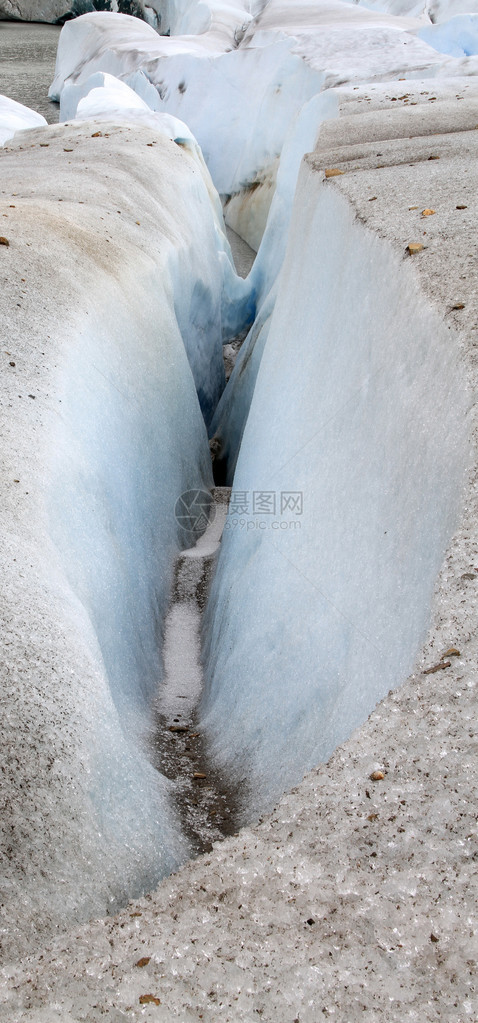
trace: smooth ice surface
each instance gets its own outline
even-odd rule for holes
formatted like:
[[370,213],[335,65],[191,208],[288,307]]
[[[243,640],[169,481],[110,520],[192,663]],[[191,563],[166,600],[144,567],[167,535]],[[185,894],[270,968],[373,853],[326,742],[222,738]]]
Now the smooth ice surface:
[[132,117],[141,112],[152,112],[147,102],[125,83],[108,74],[97,72],[88,79],[80,87],[71,85],[65,88],[62,94],[60,106],[60,121],[68,121],[78,115],[85,118],[106,114],[113,117],[120,111],[128,111]]
[[438,25],[425,26],[419,30],[418,35],[427,43],[440,52],[455,57],[465,57],[478,54],[478,14],[462,14]]
[[327,757],[384,695],[410,671],[427,627],[433,584],[456,516],[466,452],[461,379],[447,331],[420,296],[409,270],[387,246],[356,223],[344,200],[323,185],[320,175],[304,168],[298,186],[287,255],[239,455],[221,552],[209,607],[206,634],[206,686],[201,719],[219,763],[250,786],[246,813],[267,807],[282,790],[300,779],[305,769]]
[[438,24],[460,14],[473,13],[478,13],[478,0],[431,0],[428,9],[428,15],[433,23]]
[[225,254],[218,243],[216,210],[194,154],[148,126],[116,125],[104,120],[41,128],[10,142],[0,153],[5,212],[2,228],[10,245],[0,248],[6,275],[0,302],[4,342],[2,377],[2,630],[0,644],[3,687],[2,851],[4,862],[1,925],[8,955],[70,921],[100,914],[150,887],[188,854],[171,802],[171,786],[150,765],[144,746],[162,673],[161,630],[168,603],[174,557],[184,542],[173,512],[177,497],[191,488],[208,488],[212,482],[207,436],[186,351],[195,334],[203,343],[195,367],[207,366],[206,385],[210,383],[215,349],[221,358],[221,308],[226,291]]
[[418,25],[416,18],[395,16],[335,0],[301,0],[293,5],[286,0],[270,0],[263,13],[246,33],[243,45],[268,46],[279,38],[290,38],[293,53],[298,55],[315,70],[326,72],[328,85],[338,85],[348,81],[366,81],[409,73],[419,69],[432,68],[438,61],[433,51],[410,34]]
[[5,96],[0,96],[0,145],[4,145],[6,141],[13,137],[17,131],[40,126],[47,123],[44,117],[40,114]]

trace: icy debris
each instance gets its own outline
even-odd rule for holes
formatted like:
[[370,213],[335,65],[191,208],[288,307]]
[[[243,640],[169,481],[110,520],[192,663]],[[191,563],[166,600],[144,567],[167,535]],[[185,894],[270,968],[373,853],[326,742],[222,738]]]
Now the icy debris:
[[5,96],[0,95],[0,146],[2,146],[18,132],[30,128],[42,126],[47,124],[45,118],[40,114]]

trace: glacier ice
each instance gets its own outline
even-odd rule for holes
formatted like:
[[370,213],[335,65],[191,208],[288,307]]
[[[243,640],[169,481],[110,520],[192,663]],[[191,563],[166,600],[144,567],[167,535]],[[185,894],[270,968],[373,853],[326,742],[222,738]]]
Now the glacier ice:
[[[187,150],[201,177],[200,201],[203,205],[206,197],[207,208],[213,218],[216,255],[220,261],[222,286],[216,305],[212,306],[210,300],[212,292],[208,280],[209,260],[205,263],[202,281],[198,281],[189,302],[181,289],[177,291],[176,314],[196,384],[201,407],[207,424],[212,417],[225,383],[222,353],[222,343],[240,332],[253,319],[255,310],[255,296],[252,281],[246,282],[235,273],[230,247],[225,231],[221,205],[198,144],[187,125],[169,114],[152,110],[146,101],[124,82],[106,73],[96,72],[80,85],[66,87],[62,96],[60,111],[61,119],[113,121],[117,124],[142,124]],[[207,322],[204,314],[209,309]]]
[[478,55],[478,13],[476,14],[461,14],[439,24],[424,26],[418,32],[419,37],[439,52],[455,57]]
[[[178,145],[152,126],[83,120],[30,132],[28,149],[15,139],[2,154],[2,188],[14,196],[7,220],[9,277],[2,288],[0,311],[11,354],[2,377],[2,498],[0,544],[2,567],[2,634],[0,644],[3,679],[2,748],[3,752],[1,846],[5,859],[1,922],[11,953],[68,921],[99,915],[149,887],[189,854],[172,805],[171,784],[150,766],[148,751],[152,708],[162,676],[161,638],[174,558],[185,539],[174,517],[174,504],[183,491],[212,486],[207,434],[196,391],[191,362],[204,403],[215,402],[221,356],[222,307],[233,272],[217,223],[216,202],[192,150]],[[17,281],[26,280],[18,303]],[[17,193],[28,181],[28,198]]]
[[220,30],[227,32],[229,37],[234,39],[234,34],[250,22],[252,18],[265,5],[265,0],[153,0],[160,19],[161,32],[172,36],[197,35]]
[[96,72],[80,85],[67,84],[62,92],[60,102],[60,121],[67,121],[79,116],[84,118],[102,116],[121,116],[127,111],[130,117],[136,117],[141,113],[151,113],[158,107],[158,95],[141,71],[133,76],[137,89],[105,72]]
[[[125,46],[125,16],[96,14],[86,15],[64,26],[60,37],[55,78],[49,94],[54,99],[60,99],[65,83],[80,84],[95,71],[103,71],[124,79],[147,65],[147,78],[158,86],[161,110],[172,114],[187,123],[199,143],[217,189],[222,194],[239,190],[243,183],[254,180],[279,154],[289,125],[305,101],[320,89],[323,79],[291,51],[292,42],[278,39],[271,47],[256,49],[249,47],[224,53],[220,47],[212,54],[202,41],[203,36],[167,38],[147,34],[147,26],[138,21],[130,42]],[[227,146],[217,146],[217,137],[223,133],[228,140]],[[211,113],[211,101],[214,105],[213,117]],[[251,130],[257,122],[258,131]]]
[[[231,195],[251,186],[256,187],[269,173],[275,179],[274,165],[302,107],[324,87],[351,80],[368,80],[370,64],[375,65],[375,76],[396,74],[399,67],[404,74],[441,66],[443,58],[412,33],[421,26],[417,18],[397,18],[346,4],[324,4],[282,5],[271,1],[257,19],[250,21],[243,39],[232,50],[213,32],[162,38],[142,22],[123,15],[91,13],[65,25],[60,36],[55,77],[49,95],[58,100],[66,84],[81,85],[93,72],[102,71],[127,80],[143,68],[150,83],[157,87],[161,109],[185,121],[200,144],[215,185],[221,195]],[[217,137],[227,139],[227,145],[217,146]]]
[[466,454],[463,395],[459,368],[445,326],[423,301],[408,267],[388,245],[355,222],[350,206],[306,163],[301,169],[284,265],[237,463],[229,513],[207,615],[205,634],[206,684],[200,715],[215,757],[232,778],[248,786],[244,816],[266,808],[287,787],[300,780],[305,769],[322,760],[363,721],[379,699],[409,673],[426,629],[433,586],[456,514]]
[[410,16],[420,18],[424,24],[431,23],[438,24],[460,14],[478,13],[478,5],[477,0],[349,0],[354,3],[358,2],[369,9],[379,11],[397,16]]
[[2,146],[19,131],[30,128],[46,125],[46,120],[42,115],[5,96],[0,95],[0,145]]
[[[307,150],[313,150],[318,137],[326,150],[330,130],[331,161],[339,141],[341,146],[364,146],[366,131],[368,142],[374,139],[377,144],[385,139],[413,136],[425,137],[439,128],[443,131],[469,130],[474,122],[476,103],[476,90],[472,78],[459,84],[463,103],[458,116],[456,102],[458,80],[445,78],[433,82],[434,107],[429,107],[430,86],[425,79],[407,83],[407,97],[413,105],[399,109],[397,99],[404,94],[402,82],[375,83],[357,87],[344,86],[325,90],[305,104],[286,138],[280,159],[276,186],[265,229],[249,279],[258,311],[253,325],[237,357],[233,372],[216,409],[210,428],[217,451],[218,472],[231,484],[233,477],[277,292],[277,279],[283,261],[300,162]],[[247,235],[249,219],[255,212],[242,200],[242,228]],[[364,103],[367,104],[366,129],[362,120]]]
[[[217,190],[228,201],[227,222],[257,249],[273,193],[280,157],[296,133],[296,163],[301,152],[300,136],[312,131],[312,110],[307,114],[307,104],[324,92],[350,82],[356,86],[371,81],[474,73],[473,57],[458,59],[440,53],[418,34],[425,17],[410,16],[405,9],[402,16],[339,1],[288,4],[272,0],[266,5],[225,6],[236,27],[224,33],[216,4],[208,30],[194,29],[194,33],[161,37],[143,22],[124,15],[93,12],[66,24],[60,36],[55,76],[49,95],[56,99],[81,86],[97,72],[113,75],[132,87],[153,108],[185,121],[199,144]],[[236,34],[240,22],[245,30]],[[256,276],[263,261],[257,261]]]
[[437,24],[447,21],[456,16],[462,14],[474,14],[478,13],[478,4],[477,0],[429,0],[427,12],[432,23]]
[[272,313],[277,295],[277,287],[272,287],[255,318],[254,323],[237,355],[231,376],[219,402],[209,429],[215,457],[215,478],[228,484],[232,484],[243,435],[249,412],[259,367],[269,331]]
[[[3,537],[7,590],[4,661],[9,677],[5,749],[24,760],[24,772],[8,784],[29,789],[5,823],[23,829],[18,859],[29,863],[20,916],[47,930],[66,917],[92,915],[149,885],[188,855],[172,809],[170,786],[151,769],[143,745],[149,741],[150,711],[163,671],[160,654],[173,562],[181,541],[170,509],[181,490],[212,485],[205,420],[235,489],[204,633],[208,682],[200,711],[213,753],[233,781],[247,784],[244,816],[260,810],[333,749],[410,668],[426,627],[433,582],[454,520],[465,455],[461,375],[437,317],[423,303],[408,268],[386,245],[355,222],[346,201],[321,184],[309,160],[302,167],[294,212],[291,206],[301,163],[320,132],[327,136],[327,124],[340,115],[341,142],[365,160],[351,112],[368,103],[369,121],[413,94],[413,110],[401,111],[415,131],[425,116],[415,95],[433,82],[434,95],[457,96],[454,74],[474,75],[473,16],[456,18],[461,2],[424,5],[413,0],[370,0],[365,4],[157,1],[153,8],[175,35],[164,39],[139,20],[103,12],[85,16],[63,28],[52,95],[60,99],[62,119],[74,123],[49,130],[47,151],[32,135],[32,161],[63,160],[64,176],[53,174],[50,194],[35,223],[41,296],[28,322],[38,352],[48,348],[48,374],[29,361],[30,377],[45,386],[30,408],[46,417],[33,427],[28,408],[12,418]],[[247,282],[236,278],[212,177],[226,201],[229,221],[260,250]],[[254,320],[226,391],[220,345]],[[166,653],[176,669],[177,615],[166,629]],[[385,112],[377,142],[402,139],[390,118]],[[8,875],[7,905],[15,907],[17,885]],[[35,507],[22,511],[14,490],[27,479],[21,498]],[[89,167],[80,184],[76,155]],[[16,464],[17,433],[25,445]],[[11,402],[25,400],[14,386]],[[428,107],[429,131],[437,112]]]
[[[304,104],[289,131],[281,151],[275,188],[265,228],[249,278],[257,309],[254,323],[239,353],[229,382],[220,399],[210,426],[210,433],[217,447],[216,470],[228,483],[232,483],[243,434],[277,294],[277,280],[285,253],[293,201],[301,160],[307,151],[313,150],[323,121],[338,117],[340,103],[347,97],[346,91],[329,89],[317,94]],[[253,203],[248,206],[247,194],[242,198],[240,224],[234,218],[233,223],[244,236],[250,239],[257,219],[257,210]]]
[[[382,85],[379,80],[405,76],[416,80],[417,94],[423,77],[459,73],[464,63],[444,58],[416,35],[422,22],[404,6],[403,17],[343,4],[287,4],[272,0],[248,27],[234,52],[211,51],[208,36],[162,40],[152,50],[146,39],[143,50],[122,47],[113,18],[108,35],[91,15],[85,36],[79,22],[70,29],[57,70],[56,89],[68,88],[68,81],[81,83],[98,65],[126,79],[147,64],[147,79],[158,86],[160,108],[184,119],[197,136],[217,187],[224,196],[239,196],[229,204],[230,222],[252,240],[262,187],[267,200],[269,178],[276,186],[259,252],[249,278],[250,311],[257,308],[256,320],[238,357],[232,377],[219,402],[210,427],[231,480],[238,460],[234,486],[243,491],[257,486],[253,437],[262,409],[263,423],[275,420],[272,435],[280,435],[278,408],[269,417],[261,357],[276,347],[274,326],[284,314],[284,275],[277,280],[284,254],[299,163],[326,120],[337,116],[339,102],[372,102],[371,109],[391,106],[401,93],[397,82]],[[209,618],[207,646],[210,684],[203,703],[205,720],[217,754],[234,774],[234,754],[250,759],[252,785],[257,787],[259,803],[300,775],[303,767],[326,754],[365,712],[371,698],[362,679],[354,702],[348,699],[348,673],[357,655],[358,632],[342,624],[333,647],[342,650],[350,646],[350,662],[338,669],[330,652],[327,671],[339,673],[342,704],[338,700],[336,718],[323,731],[321,714],[311,715],[316,724],[304,723],[310,692],[304,686],[302,710],[295,711],[296,731],[283,730],[298,752],[295,761],[284,754],[281,769],[271,771],[271,748],[277,741],[277,722],[269,731],[245,720],[254,672],[248,651],[242,647],[249,623],[237,626],[242,613],[241,564],[249,566],[243,580],[253,611],[251,629],[254,636],[265,620],[258,611],[261,573],[269,577],[270,553],[264,554],[269,538],[258,530],[248,535],[249,523],[226,537]],[[383,674],[385,691],[406,668],[425,626],[417,611],[415,626],[410,626],[401,650],[394,648]],[[448,524],[436,524],[437,538],[420,595],[411,570],[408,587],[416,606],[424,607]],[[240,722],[235,740],[218,721]],[[288,705],[279,685],[277,699],[281,721]],[[226,695],[226,681],[231,673],[241,681]],[[288,393],[287,373],[277,384],[278,391]],[[228,610],[237,589],[236,621]],[[269,697],[254,690],[258,709]],[[336,84],[351,82],[347,99]],[[311,293],[314,287],[309,270],[303,274]],[[323,273],[316,256],[314,281]],[[281,533],[284,545],[295,538]],[[341,706],[348,703],[348,712],[341,717]],[[239,565],[238,582],[230,579]],[[253,475],[253,486],[247,487],[248,473]],[[224,651],[233,648],[230,664]],[[320,718],[320,749],[316,736]],[[353,101],[352,82],[359,95]],[[217,136],[229,143],[217,146]],[[294,647],[295,663],[301,663]]]

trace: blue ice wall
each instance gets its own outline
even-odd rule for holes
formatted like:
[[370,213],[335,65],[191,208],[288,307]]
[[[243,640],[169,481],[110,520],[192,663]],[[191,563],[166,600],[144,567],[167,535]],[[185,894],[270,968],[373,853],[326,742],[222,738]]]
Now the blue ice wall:
[[244,818],[266,807],[309,768],[323,760],[365,719],[377,702],[409,674],[427,629],[435,579],[456,519],[467,450],[463,384],[450,334],[419,292],[411,272],[391,246],[357,222],[347,201],[305,163],[301,172],[286,259],[234,477],[232,499],[206,622],[206,686],[200,714],[216,759],[237,781],[247,779]]

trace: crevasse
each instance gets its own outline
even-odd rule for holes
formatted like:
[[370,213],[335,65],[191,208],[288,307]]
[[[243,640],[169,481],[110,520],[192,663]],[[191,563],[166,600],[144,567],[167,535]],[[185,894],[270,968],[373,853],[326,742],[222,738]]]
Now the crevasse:
[[[463,473],[468,457],[462,372],[447,328],[422,297],[410,267],[392,247],[359,223],[349,202],[328,184],[310,159],[300,171],[286,255],[237,462],[229,514],[206,617],[205,638],[206,685],[200,715],[214,757],[230,775],[249,789],[241,811],[244,822],[271,805],[281,792],[301,779],[305,770],[324,760],[366,718],[380,698],[404,679],[411,670],[428,628],[434,583],[460,507]],[[232,430],[235,426],[234,396],[243,401],[240,375],[229,382]]]

